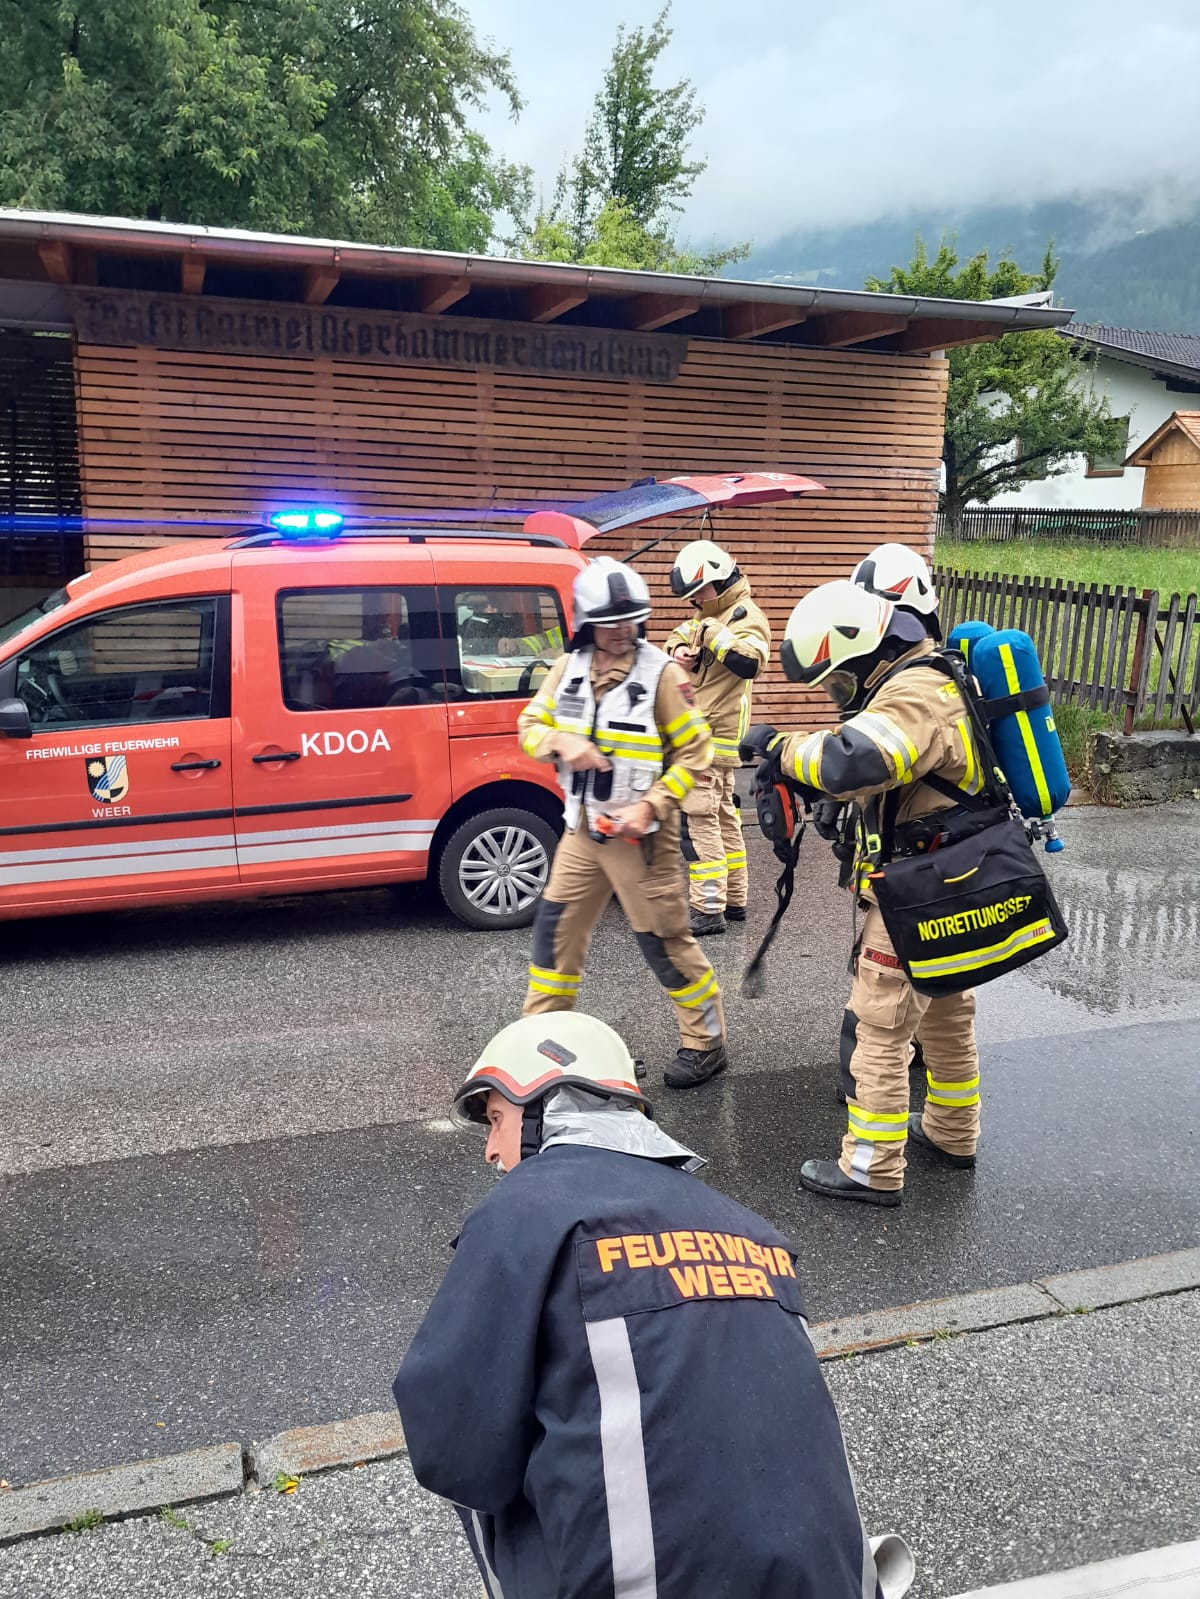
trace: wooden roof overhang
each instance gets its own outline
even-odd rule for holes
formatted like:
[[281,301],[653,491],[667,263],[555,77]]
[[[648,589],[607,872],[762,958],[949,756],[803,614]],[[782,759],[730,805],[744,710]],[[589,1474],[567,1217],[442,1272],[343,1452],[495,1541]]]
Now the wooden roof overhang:
[[509,259],[183,225],[0,208],[0,324],[71,329],[70,289],[91,287],[260,301],[642,332],[661,330],[698,338],[900,353],[925,353],[987,340],[1021,329],[1059,327],[1070,320],[1070,310],[991,302],[973,302]]
[[1158,448],[1169,435],[1177,432],[1200,455],[1200,411],[1175,411],[1147,438],[1128,455],[1122,465],[1129,467],[1146,467],[1154,464],[1154,455]]

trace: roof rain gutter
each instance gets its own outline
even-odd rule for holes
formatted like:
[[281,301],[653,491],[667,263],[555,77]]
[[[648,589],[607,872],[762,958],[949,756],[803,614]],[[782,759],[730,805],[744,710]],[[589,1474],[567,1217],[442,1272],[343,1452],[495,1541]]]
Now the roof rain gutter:
[[757,303],[784,306],[815,313],[862,312],[912,318],[968,320],[997,327],[1052,328],[1069,323],[1073,311],[1009,303],[830,289],[522,260],[266,234],[249,231],[0,209],[0,237],[17,237],[30,242],[63,241],[86,249],[201,256],[212,262],[225,258],[268,257],[270,264],[303,267],[335,267],[342,271],[393,277],[442,274],[500,287],[580,284],[599,295],[616,296],[671,292],[700,300],[702,306]]

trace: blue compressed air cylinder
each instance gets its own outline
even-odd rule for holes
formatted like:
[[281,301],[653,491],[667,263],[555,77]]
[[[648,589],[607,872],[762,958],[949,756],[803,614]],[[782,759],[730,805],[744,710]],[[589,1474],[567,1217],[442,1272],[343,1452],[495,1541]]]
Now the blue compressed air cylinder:
[[[991,720],[989,731],[1000,764],[1022,814],[1031,818],[1048,818],[1065,803],[1070,793],[1070,783],[1051,705],[1047,703],[1028,709],[1017,709]],[[1012,629],[976,635],[969,643],[968,665],[986,700],[992,701],[1043,687],[1045,680],[1033,639],[1022,631]],[[987,624],[964,624],[970,628]]]
[[971,658],[974,646],[979,639],[996,632],[991,625],[982,621],[968,621],[959,624],[952,630],[946,641],[946,648],[962,655],[969,670],[973,670]]

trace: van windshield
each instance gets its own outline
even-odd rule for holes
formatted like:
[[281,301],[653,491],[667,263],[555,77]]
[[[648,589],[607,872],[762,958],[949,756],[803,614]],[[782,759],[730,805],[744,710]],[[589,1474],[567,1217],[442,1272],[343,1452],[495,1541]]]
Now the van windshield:
[[60,588],[50,594],[36,605],[0,625],[0,644],[7,642],[42,617],[64,605],[69,597],[66,588]]

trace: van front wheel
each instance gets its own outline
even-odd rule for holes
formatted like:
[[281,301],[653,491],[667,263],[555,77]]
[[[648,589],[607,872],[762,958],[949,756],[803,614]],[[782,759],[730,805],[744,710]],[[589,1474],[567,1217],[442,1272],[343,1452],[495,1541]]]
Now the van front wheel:
[[439,865],[439,887],[448,908],[461,920],[473,928],[501,930],[528,926],[547,881],[556,842],[555,829],[537,813],[515,807],[482,811],[466,820],[448,839]]

